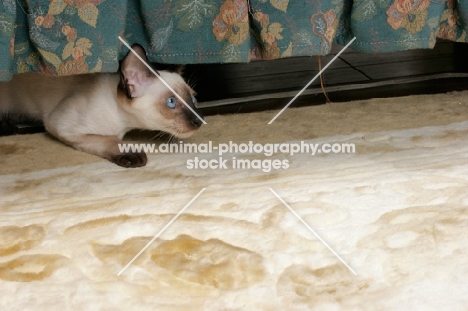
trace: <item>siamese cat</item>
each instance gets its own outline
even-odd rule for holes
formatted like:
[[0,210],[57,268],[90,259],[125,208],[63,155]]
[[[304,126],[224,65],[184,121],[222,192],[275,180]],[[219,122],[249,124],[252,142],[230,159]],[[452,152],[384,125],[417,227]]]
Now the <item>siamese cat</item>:
[[[15,75],[10,82],[0,82],[0,114],[19,114],[43,121],[46,131],[59,140],[79,150],[102,157],[124,167],[140,167],[146,165],[147,157],[145,153],[120,153],[118,146],[126,132],[135,129],[157,130],[166,132],[180,138],[190,137],[204,122],[172,93],[130,50],[123,60],[118,73],[101,73],[59,77],[47,76],[37,73],[26,73]],[[171,70],[158,71],[160,75],[187,104],[200,116],[203,116],[196,107],[195,91],[189,87],[181,76],[181,66]],[[133,45],[133,50],[148,63],[144,49],[138,45]]]

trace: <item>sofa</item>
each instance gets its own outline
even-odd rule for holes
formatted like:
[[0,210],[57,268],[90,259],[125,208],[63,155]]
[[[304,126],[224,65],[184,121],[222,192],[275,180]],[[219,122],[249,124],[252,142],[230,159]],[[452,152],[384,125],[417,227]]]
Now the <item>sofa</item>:
[[138,43],[143,46],[152,62],[179,64],[241,63],[260,59],[267,60],[290,57],[320,55],[328,55],[334,43],[343,44],[356,37],[351,47],[355,51],[377,53],[432,48],[438,38],[462,42],[467,42],[468,2],[452,0],[445,1],[417,0],[334,0],[328,1],[306,0],[102,0],[0,0],[0,81],[8,81],[13,74],[34,71],[55,75],[65,75],[116,71],[120,60],[128,51],[118,38],[119,36],[130,44]]

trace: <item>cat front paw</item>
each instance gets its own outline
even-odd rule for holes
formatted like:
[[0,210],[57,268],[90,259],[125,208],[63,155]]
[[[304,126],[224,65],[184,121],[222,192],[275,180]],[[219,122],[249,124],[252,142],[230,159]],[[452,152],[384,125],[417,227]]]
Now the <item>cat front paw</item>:
[[111,161],[116,164],[123,167],[127,168],[131,168],[142,167],[146,165],[147,161],[147,156],[143,151],[142,153],[138,153],[120,154],[113,158]]

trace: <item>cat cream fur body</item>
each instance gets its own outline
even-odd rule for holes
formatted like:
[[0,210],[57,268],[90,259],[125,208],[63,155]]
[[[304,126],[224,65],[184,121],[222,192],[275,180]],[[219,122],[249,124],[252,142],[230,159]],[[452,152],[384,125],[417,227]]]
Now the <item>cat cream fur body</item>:
[[[190,137],[201,125],[202,121],[189,109],[155,76],[130,52],[123,61],[121,68],[122,78],[119,73],[105,73],[58,77],[47,76],[37,73],[25,73],[14,76],[10,82],[0,82],[0,112],[20,114],[43,121],[47,131],[58,139],[80,150],[103,157],[121,166],[130,167],[142,166],[146,164],[146,157],[145,153],[131,154],[121,154],[117,146],[127,131],[134,129],[160,130],[181,138]],[[194,92],[185,82],[178,72],[159,71],[160,76],[183,98],[197,114],[201,115],[195,106]],[[146,58],[142,48],[136,45],[134,48],[140,56]],[[166,100],[175,101],[175,107],[169,107]]]

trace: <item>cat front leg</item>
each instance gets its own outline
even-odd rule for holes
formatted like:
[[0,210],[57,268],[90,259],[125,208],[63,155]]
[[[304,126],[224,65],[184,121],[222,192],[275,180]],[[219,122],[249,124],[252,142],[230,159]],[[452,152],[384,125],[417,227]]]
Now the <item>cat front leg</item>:
[[87,135],[82,135],[78,137],[75,137],[71,143],[74,148],[82,151],[102,157],[120,166],[128,168],[132,168],[145,166],[147,162],[147,156],[143,151],[137,152],[130,150],[120,150],[119,146],[122,147],[124,142],[115,136]]
[[90,101],[87,97],[74,95],[66,98],[54,109],[44,117],[44,124],[47,132],[59,140],[69,145],[78,150],[104,158],[120,166],[128,168],[141,167],[146,165],[147,161],[147,156],[143,151],[135,150],[120,150],[124,143],[115,133],[121,132],[123,125],[118,121],[120,117],[113,105],[109,107],[108,102],[102,101],[94,102]]
[[78,150],[104,158],[120,166],[128,168],[133,168],[145,166],[147,162],[147,156],[143,151],[139,152],[133,151],[131,149],[127,150],[120,150],[125,143],[116,136],[107,136],[91,134],[79,135],[71,137],[62,137],[58,136],[57,138]]

